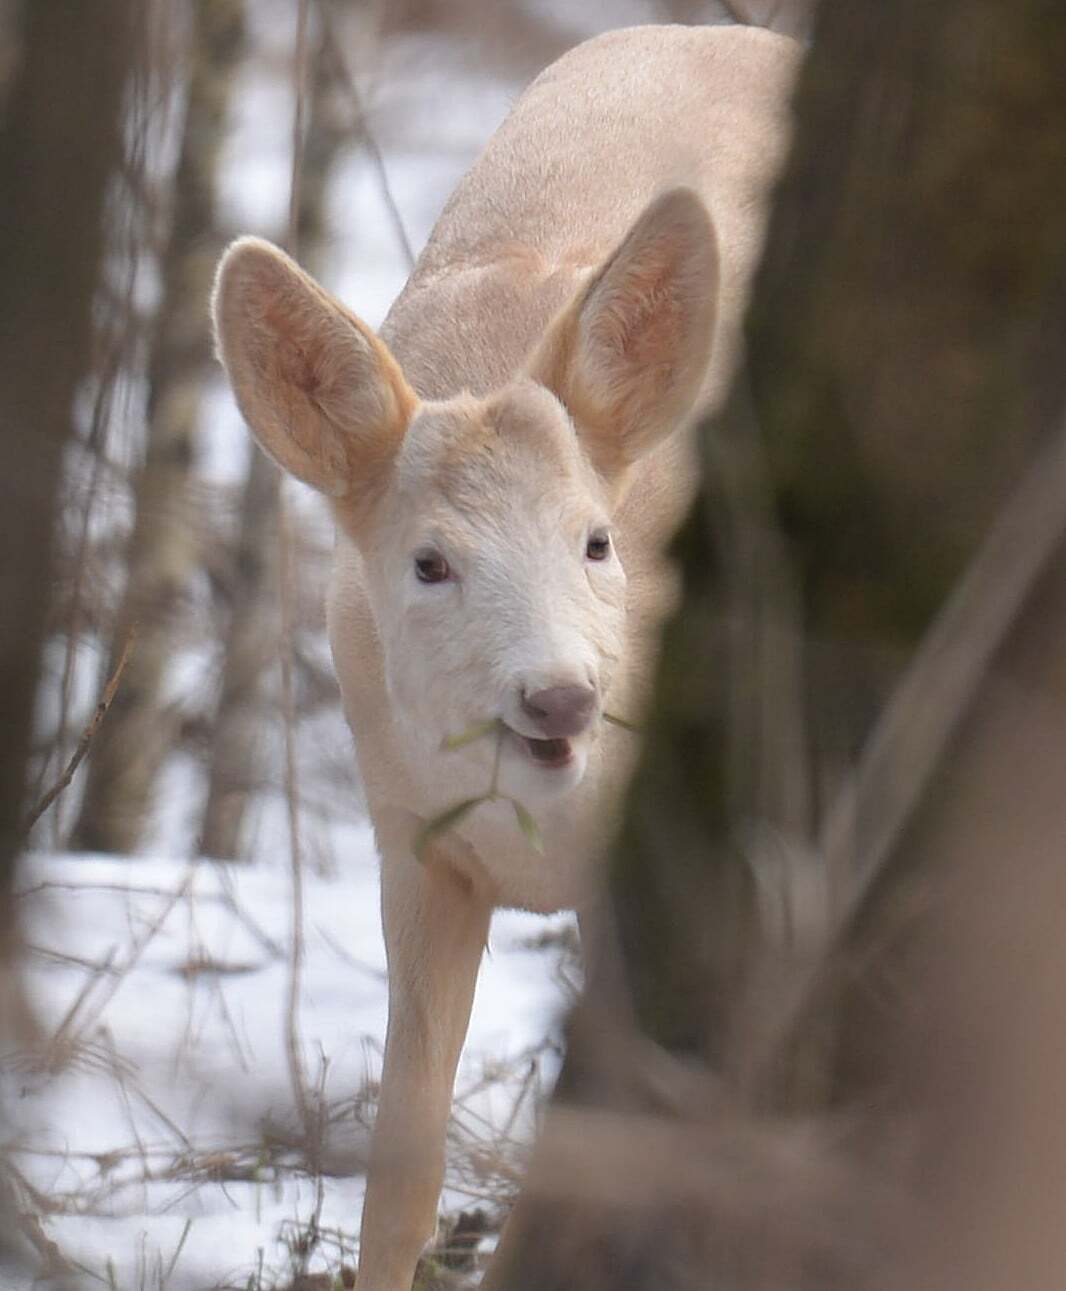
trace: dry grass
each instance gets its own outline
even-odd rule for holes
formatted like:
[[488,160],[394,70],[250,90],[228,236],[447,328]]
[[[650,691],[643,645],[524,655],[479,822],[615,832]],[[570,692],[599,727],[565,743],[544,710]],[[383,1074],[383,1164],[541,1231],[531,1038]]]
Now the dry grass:
[[[246,1207],[298,1186],[303,1200],[279,1228],[277,1250],[218,1285],[265,1291],[342,1284],[345,1270],[357,1266],[358,1208],[353,1206],[349,1225],[324,1220],[322,1203],[329,1187],[363,1174],[378,1090],[368,1074],[355,1094],[330,1094],[331,1056],[321,1051],[306,1062],[305,1104],[274,1087],[270,1105],[251,1106],[226,1086],[210,1096],[233,1104],[233,1133],[218,1137],[219,1113],[207,1118],[213,1129],[185,1121],[164,1104],[149,1073],[121,1049],[112,1028],[128,993],[151,991],[151,972],[175,976],[187,983],[188,1019],[175,1018],[173,1063],[196,1082],[203,1011],[208,1004],[216,1017],[215,1036],[227,1036],[235,1081],[264,1058],[250,1051],[228,996],[234,985],[268,969],[276,976],[279,948],[222,880],[203,892],[200,876],[218,867],[192,864],[174,884],[42,881],[27,886],[21,901],[48,902],[58,915],[66,901],[74,912],[86,896],[116,902],[135,897],[141,911],[129,920],[129,935],[100,954],[67,953],[43,943],[26,948],[31,962],[61,970],[73,981],[70,996],[54,1024],[34,1041],[4,1053],[0,1066],[4,1084],[32,1100],[47,1099],[55,1082],[75,1078],[121,1106],[126,1132],[105,1147],[67,1147],[24,1130],[6,1142],[7,1175],[39,1267],[64,1268],[105,1287],[134,1276],[136,1288],[157,1291],[182,1280],[182,1260],[199,1242],[195,1218],[190,1219],[182,1250],[154,1245],[152,1218],[195,1211],[199,1197],[210,1214],[236,1185],[244,1191],[229,1204]],[[526,1169],[529,1130],[545,1093],[541,1075],[546,1045],[484,1069],[460,1090],[449,1132],[446,1198],[438,1239],[419,1274],[426,1289],[474,1286],[483,1262],[483,1247],[497,1235]],[[148,1234],[138,1251],[116,1251],[113,1268],[89,1266],[64,1249],[54,1222],[71,1217],[127,1220],[142,1216]],[[264,952],[260,960],[222,952],[199,929],[203,912],[226,917]],[[574,998],[578,972],[572,939],[542,938],[545,965],[555,961]],[[381,1057],[370,1048],[365,1065],[373,1071]],[[280,1031],[274,1069],[289,1035]],[[296,1034],[302,1056],[307,1044]]]

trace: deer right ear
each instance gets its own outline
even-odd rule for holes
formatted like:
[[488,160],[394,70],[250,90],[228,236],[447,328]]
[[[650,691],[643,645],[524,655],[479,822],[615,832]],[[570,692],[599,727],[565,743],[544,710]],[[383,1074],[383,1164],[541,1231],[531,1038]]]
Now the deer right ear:
[[531,361],[531,375],[554,392],[570,411],[590,459],[607,480],[619,478],[634,461],[675,430],[695,406],[709,363],[717,311],[719,263],[715,231],[703,202],[692,190],[676,187],[651,202],[601,269],[550,325]]
[[280,250],[262,239],[242,238],[229,247],[219,266],[212,303],[217,348],[242,412],[262,448],[292,475],[333,498],[354,497],[376,485],[391,462],[419,402],[385,344]]

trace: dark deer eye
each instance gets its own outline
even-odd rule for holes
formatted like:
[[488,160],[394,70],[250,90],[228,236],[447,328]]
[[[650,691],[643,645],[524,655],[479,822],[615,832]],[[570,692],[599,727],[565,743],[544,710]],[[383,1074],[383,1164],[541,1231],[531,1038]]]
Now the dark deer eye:
[[597,530],[590,535],[587,542],[586,555],[589,560],[602,561],[608,558],[611,548],[610,536],[605,530]]
[[428,548],[418,552],[415,557],[415,567],[417,579],[424,583],[439,583],[447,580],[450,575],[450,568],[444,557],[435,550]]

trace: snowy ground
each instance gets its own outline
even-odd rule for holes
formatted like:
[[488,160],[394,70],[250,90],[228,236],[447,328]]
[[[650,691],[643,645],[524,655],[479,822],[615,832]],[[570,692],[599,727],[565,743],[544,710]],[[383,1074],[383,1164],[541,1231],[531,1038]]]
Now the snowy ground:
[[[45,1216],[45,1232],[65,1254],[115,1288],[285,1287],[300,1256],[292,1252],[314,1217],[321,1237],[307,1264],[312,1271],[352,1263],[363,1184],[362,1166],[385,1021],[384,955],[379,926],[377,861],[367,826],[346,827],[342,873],[304,873],[304,956],[298,1026],[307,1081],[322,1129],[313,1164],[294,1106],[286,1048],[287,999],[291,972],[291,879],[284,865],[224,866],[149,858],[126,859],[35,854],[24,869],[20,899],[32,990],[44,1040],[35,1050],[6,1055],[3,1067],[8,1127],[13,1127],[13,1161]],[[481,974],[470,1036],[460,1069],[446,1211],[497,1201],[531,1127],[535,1095],[554,1077],[558,1051],[551,1038],[569,991],[567,955],[558,947],[571,922],[507,912],[497,915]]]

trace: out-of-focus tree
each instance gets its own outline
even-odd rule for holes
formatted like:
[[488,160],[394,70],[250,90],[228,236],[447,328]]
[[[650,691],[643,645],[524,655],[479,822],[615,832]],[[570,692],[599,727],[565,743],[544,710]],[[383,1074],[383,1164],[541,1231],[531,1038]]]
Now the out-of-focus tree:
[[12,74],[0,135],[0,176],[6,196],[5,234],[0,241],[0,383],[5,395],[0,437],[4,457],[0,514],[4,612],[0,617],[0,713],[6,738],[0,773],[0,868],[9,879],[25,821],[24,780],[43,636],[50,601],[49,574],[64,450],[71,436],[74,395],[91,368],[91,305],[98,286],[103,252],[103,214],[110,180],[121,159],[120,114],[124,91],[135,70],[139,6],[124,0],[107,0],[90,14],[77,4],[21,5],[20,57]]
[[196,503],[195,475],[202,395],[211,360],[210,341],[204,322],[204,305],[224,238],[215,225],[215,175],[233,77],[244,48],[243,0],[196,0],[189,6],[188,76],[182,141],[173,183],[169,234],[160,257],[161,296],[152,339],[144,462],[134,487],[135,518],[127,550],[126,588],[114,627],[109,676],[134,625],[138,642],[108,717],[94,740],[83,802],[72,840],[77,847],[121,853],[134,852],[143,838],[162,766],[180,734],[180,714],[168,700],[167,682],[192,577],[200,562],[204,525]]
[[[272,702],[268,682],[270,669],[278,655],[278,574],[277,567],[279,474],[275,465],[253,445],[242,493],[236,545],[222,586],[229,613],[224,640],[220,694],[212,732],[207,791],[199,850],[211,857],[233,859],[243,855],[242,841],[253,796],[264,787],[267,777],[267,738],[271,728]],[[316,272],[321,272],[320,260],[328,240],[327,193],[336,158],[360,136],[359,106],[328,16],[334,7],[324,6],[310,11],[312,51],[307,60],[306,110],[302,116],[293,194],[291,250]]]
[[1044,0],[823,1],[798,95],[796,144],[780,190],[748,322],[749,366],[705,444],[703,493],[678,542],[686,600],[667,633],[647,748],[611,858],[609,931],[593,969],[533,1175],[486,1288],[692,1287],[1047,1286],[1062,1263],[1062,1227],[1040,1198],[1060,1195],[1066,1167],[1056,1099],[1038,1073],[1014,1071],[1009,1051],[1063,1069],[1058,1045],[1046,1042],[1047,970],[1062,972],[1044,906],[1062,886],[1054,863],[1066,830],[1062,782],[1064,579],[1066,252],[1059,215],[1066,200],[1066,12]]
[[[0,242],[0,523],[0,724],[4,732],[0,769],[0,933],[4,985],[0,1006],[0,1034],[7,1045],[25,1022],[11,959],[14,939],[12,881],[27,812],[26,776],[42,651],[51,598],[51,567],[65,451],[71,441],[75,395],[92,368],[92,306],[100,284],[105,245],[104,220],[109,190],[123,155],[122,108],[141,56],[138,0],[102,0],[90,7],[73,0],[5,6],[2,36],[14,42],[4,74],[0,123],[0,189],[4,194],[4,232]],[[0,1226],[0,1258],[6,1258],[13,1227],[5,1190]]]

